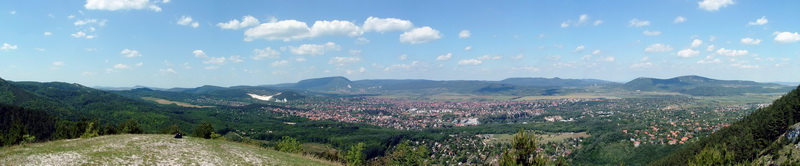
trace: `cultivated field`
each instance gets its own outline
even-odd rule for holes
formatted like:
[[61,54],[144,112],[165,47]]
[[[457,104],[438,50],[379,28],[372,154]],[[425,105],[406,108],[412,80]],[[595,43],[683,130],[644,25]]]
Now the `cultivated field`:
[[187,103],[174,101],[167,100],[158,98],[150,97],[142,97],[142,99],[156,102],[160,104],[175,104],[182,107],[201,108],[209,108],[214,106],[205,106],[195,105]]

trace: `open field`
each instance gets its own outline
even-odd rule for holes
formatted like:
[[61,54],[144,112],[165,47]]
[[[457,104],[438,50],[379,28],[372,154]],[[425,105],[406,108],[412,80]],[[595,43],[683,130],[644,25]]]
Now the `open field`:
[[[540,139],[540,143],[553,142],[560,142],[568,138],[590,137],[589,133],[584,132],[574,133],[567,132],[565,133],[548,133],[536,134],[536,136]],[[513,139],[514,134],[494,134],[490,139],[489,137],[489,142],[493,144],[496,143],[510,143]]]
[[133,135],[127,134],[123,135],[104,136],[92,138],[63,140],[19,146],[5,147],[0,150],[0,163],[15,165],[337,165],[339,164],[301,155],[281,152],[256,146],[220,140],[212,140],[187,137],[180,139],[174,139],[172,135],[151,135],[145,134]]
[[182,107],[199,108],[210,108],[214,106],[205,106],[195,105],[187,103],[174,101],[167,100],[158,98],[150,97],[142,97],[142,99],[156,102],[160,104],[167,104],[165,105],[171,104],[175,104]]

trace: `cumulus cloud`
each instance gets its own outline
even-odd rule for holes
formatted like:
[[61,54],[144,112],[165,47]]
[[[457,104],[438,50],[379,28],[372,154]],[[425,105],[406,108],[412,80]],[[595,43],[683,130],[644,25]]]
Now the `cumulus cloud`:
[[201,58],[206,58],[208,57],[206,53],[205,54],[203,50],[194,50],[192,53],[196,56],[194,57]]
[[204,61],[202,62],[205,64],[225,64],[227,60],[226,59],[225,57],[209,57]]
[[399,56],[398,59],[400,60],[404,60],[408,58],[408,55],[407,54],[403,54]]
[[360,37],[356,39],[355,43],[358,44],[366,44],[370,43],[370,40],[367,39],[363,37]]
[[82,31],[79,31],[70,35],[76,38],[81,38],[92,39],[96,37],[95,35],[89,35]]
[[358,62],[361,60],[360,57],[332,57],[329,61],[328,63],[331,64],[338,66],[344,66],[345,64]]
[[448,54],[438,56],[436,59],[437,60],[438,60],[442,61],[451,59],[453,55],[451,54],[453,53],[446,53]]
[[653,44],[645,48],[645,52],[648,53],[665,52],[672,51],[673,49],[671,46],[663,44],[657,43],[655,44]]
[[52,32],[44,32],[43,35],[46,36],[51,36],[52,34]]
[[471,32],[467,30],[462,30],[459,34],[459,38],[469,38],[471,36]]
[[611,56],[604,56],[606,57],[602,57],[598,58],[598,61],[607,62],[611,62],[615,61],[615,57]]
[[63,66],[66,64],[62,61],[56,61],[51,63],[53,64],[51,65],[56,66]]
[[698,39],[694,39],[691,44],[691,47],[694,48],[699,46],[703,44],[703,41]]
[[12,45],[7,43],[3,43],[3,44],[4,45],[0,46],[0,50],[15,50],[19,47],[16,45]]
[[299,55],[321,55],[325,54],[326,51],[337,51],[342,50],[340,46],[333,42],[328,42],[324,44],[305,44],[301,45],[298,47],[289,47],[291,53]]
[[418,44],[425,43],[436,40],[440,39],[442,36],[439,31],[431,28],[427,26],[419,28],[416,28],[410,31],[404,33],[400,35],[400,42],[412,44]]
[[663,32],[657,31],[652,31],[646,30],[642,32],[644,33],[642,34],[649,36],[657,36],[661,34]]
[[368,17],[362,26],[365,31],[371,31],[383,33],[393,31],[404,31],[414,28],[414,24],[407,20],[403,20],[395,18],[386,18]]
[[[579,15],[578,20],[578,21],[569,20],[565,21],[560,24],[560,27],[565,28],[572,26],[582,26],[592,22],[590,16],[586,14]],[[601,20],[595,20],[592,24],[593,26],[597,26],[602,24],[604,22]]]
[[742,38],[740,41],[740,43],[744,44],[755,45],[756,45],[760,44],[761,40],[760,39],[746,38]]
[[112,67],[115,69],[129,69],[131,68],[127,65],[123,64],[117,64]]
[[577,47],[576,48],[573,52],[581,52],[585,50],[585,46],[583,45],[581,45]]
[[131,58],[137,57],[141,57],[142,55],[139,51],[135,50],[127,49],[128,48],[124,49],[119,53],[126,57]]
[[278,50],[274,50],[270,47],[266,47],[268,48],[260,49],[254,49],[253,51],[254,55],[252,58],[252,59],[257,60],[261,60],[267,58],[280,58],[280,52],[276,51]]
[[686,18],[682,16],[680,16],[676,17],[673,21],[673,23],[681,23],[687,21],[687,18]]
[[480,57],[479,56],[478,60],[495,60],[502,59],[502,56],[496,55],[485,55]]
[[236,63],[243,62],[244,60],[244,59],[237,55],[235,56],[230,56],[228,59],[228,61]]
[[768,19],[764,16],[762,16],[762,17],[758,19],[754,22],[749,22],[748,21],[747,26],[752,26],[763,25],[768,23]]
[[182,16],[177,22],[177,24],[181,25],[190,26],[194,28],[195,28],[199,27],[199,23],[197,21],[193,21],[193,18],[190,16]]
[[629,26],[635,27],[639,27],[648,26],[650,25],[650,21],[640,20],[639,20],[636,18],[633,19],[629,21]]
[[696,50],[690,49],[690,48],[688,49],[684,49],[677,52],[677,55],[680,57],[686,58],[693,57],[699,55],[700,52]]
[[271,63],[270,65],[273,67],[278,67],[285,66],[289,64],[289,61],[285,60],[279,60],[281,61],[276,61]]
[[[123,10],[142,10],[147,9],[155,11],[159,13],[162,9],[157,5],[158,1],[142,0],[87,0],[84,7],[89,10],[106,10],[110,11]],[[162,3],[167,3],[170,1],[166,0]]]
[[345,36],[355,37],[364,34],[360,27],[356,26],[354,23],[347,21],[334,20],[332,21],[316,21],[310,29],[310,36],[313,37],[328,35]]
[[177,73],[174,69],[170,68],[166,68],[168,69],[159,69],[159,72],[162,74],[175,74]]
[[736,56],[747,55],[749,52],[746,50],[729,50],[724,48],[721,48],[715,52],[720,55],[731,56]]
[[775,32],[772,34],[777,36],[773,39],[777,42],[780,43],[791,43],[795,42],[800,41],[800,34],[797,32],[791,33],[793,32]]
[[259,20],[254,17],[250,15],[246,15],[248,16],[243,16],[242,21],[240,21],[236,19],[230,21],[226,23],[219,23],[216,25],[223,29],[229,29],[236,30],[242,28],[244,28],[254,26],[260,24]]
[[294,20],[284,20],[276,22],[263,23],[255,27],[248,29],[244,32],[245,37],[245,41],[252,41],[256,39],[276,40],[289,41],[301,39],[309,37],[310,28],[308,26],[305,22]]
[[457,63],[460,65],[478,65],[482,63],[482,61],[477,59],[464,59],[466,60],[461,60]]
[[729,5],[732,5],[736,3],[732,1],[734,0],[704,0],[700,2],[698,2],[698,7],[707,11],[717,11],[721,8],[726,7]]
[[472,46],[467,46],[463,49],[466,51],[468,51],[472,50]]

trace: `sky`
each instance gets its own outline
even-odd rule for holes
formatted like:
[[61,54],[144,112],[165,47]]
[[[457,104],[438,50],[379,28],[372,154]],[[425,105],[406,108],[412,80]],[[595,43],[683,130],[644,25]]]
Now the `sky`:
[[800,29],[800,1],[728,0],[589,1],[577,0],[545,1],[447,1],[443,0],[405,1],[315,1],[293,0],[279,1],[95,0],[77,1],[3,0],[0,7],[0,78],[13,81],[66,82],[94,86],[130,87],[136,85],[159,87],[195,87],[205,85],[225,86],[288,83],[310,78],[343,76],[353,80],[372,79],[491,80],[519,77],[589,78],[625,82],[640,77],[668,78],[686,75],[698,75],[717,79],[794,82],[800,79]]

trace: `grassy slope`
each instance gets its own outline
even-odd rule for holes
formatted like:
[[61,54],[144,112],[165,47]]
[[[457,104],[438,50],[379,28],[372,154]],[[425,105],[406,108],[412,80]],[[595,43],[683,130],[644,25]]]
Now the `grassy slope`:
[[280,152],[255,146],[219,140],[210,140],[187,137],[183,139],[175,139],[170,135],[113,135],[84,139],[63,140],[19,146],[8,147],[0,149],[0,163],[13,163],[13,165],[139,165],[337,165],[337,163],[330,162],[300,155]]

